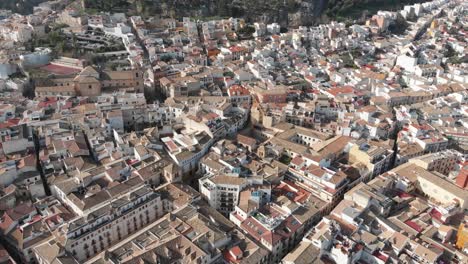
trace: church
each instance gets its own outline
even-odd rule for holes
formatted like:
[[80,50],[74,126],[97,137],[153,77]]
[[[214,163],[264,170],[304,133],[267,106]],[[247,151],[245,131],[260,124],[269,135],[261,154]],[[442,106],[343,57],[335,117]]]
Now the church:
[[144,83],[143,72],[137,69],[133,70],[119,71],[99,71],[91,66],[87,66],[78,75],[73,78],[64,78],[48,79],[44,82],[36,85],[35,93],[37,97],[52,96],[99,96],[103,92],[111,92],[119,90],[125,90],[129,92],[133,92],[144,93]]

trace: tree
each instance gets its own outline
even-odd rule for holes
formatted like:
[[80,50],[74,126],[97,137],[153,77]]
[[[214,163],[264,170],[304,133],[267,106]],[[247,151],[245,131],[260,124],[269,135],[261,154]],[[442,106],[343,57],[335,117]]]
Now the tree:
[[100,55],[93,55],[91,58],[91,60],[92,64],[97,65],[99,65],[105,62],[106,60],[104,56]]
[[77,42],[77,38],[75,34],[76,33],[72,33],[71,43],[72,45],[72,51],[73,57],[77,57],[79,54],[79,52]]
[[130,8],[130,5],[128,1],[124,0],[85,0],[85,5],[86,9],[94,9],[99,11],[103,11],[107,12],[119,9],[120,10],[124,10]]
[[229,71],[230,72],[225,72],[224,71],[223,76],[233,78],[235,77],[235,74],[234,73]]
[[252,37],[253,33],[255,33],[255,28],[249,25],[242,27],[237,32],[238,35],[244,38],[248,38]]
[[36,47],[38,46],[38,40],[36,36],[34,35],[33,35],[31,40],[27,43],[26,43],[25,47],[31,52],[34,52]]
[[65,41],[61,40],[63,41],[58,42],[56,45],[56,49],[59,53],[63,53],[64,49],[65,51],[65,45],[66,47]]

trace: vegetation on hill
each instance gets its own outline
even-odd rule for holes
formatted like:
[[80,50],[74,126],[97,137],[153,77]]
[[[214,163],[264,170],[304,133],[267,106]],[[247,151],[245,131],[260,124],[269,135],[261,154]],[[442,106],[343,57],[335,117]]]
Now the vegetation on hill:
[[5,9],[10,10],[16,13],[25,14],[31,14],[33,11],[33,7],[36,6],[41,3],[46,1],[48,0],[0,0],[0,9]]
[[[344,21],[355,20],[374,13],[378,10],[400,10],[404,5],[425,2],[424,0],[85,0],[86,9],[92,13],[101,11],[110,12],[125,12],[135,15],[142,15],[147,16],[159,14],[176,18],[187,17],[211,17],[215,16],[224,17],[244,17],[248,22],[261,21],[268,23],[277,22],[284,26],[310,25],[335,20]],[[23,14],[32,13],[33,7],[47,0],[0,0],[0,9],[8,9]]]
[[[185,16],[192,17],[210,17],[214,16],[227,17],[244,17],[248,22],[261,21],[269,23],[273,22],[277,22],[284,26],[288,26],[309,25],[326,22],[330,20],[347,21],[362,19],[366,16],[371,15],[380,10],[400,10],[404,5],[425,2],[424,0],[253,0],[146,0],[129,0],[135,8],[138,14],[149,15],[160,14],[177,18]],[[100,2],[113,1],[122,1],[120,0],[99,0]],[[97,0],[86,0],[89,1],[99,1]]]
[[107,12],[124,12],[128,11],[131,6],[133,5],[130,3],[134,1],[122,0],[85,0],[85,5],[87,9],[88,9]]

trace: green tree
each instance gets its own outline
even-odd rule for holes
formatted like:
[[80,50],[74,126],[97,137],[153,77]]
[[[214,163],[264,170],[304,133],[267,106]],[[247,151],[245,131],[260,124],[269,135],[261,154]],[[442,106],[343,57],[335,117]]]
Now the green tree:
[[224,71],[223,76],[233,78],[235,77],[235,74],[234,73],[229,71],[230,72],[225,72]]
[[77,37],[76,37],[75,33],[72,33],[71,41],[72,49],[72,56],[76,58],[77,56],[78,58],[79,52],[80,54],[78,47],[77,41]]
[[58,52],[63,53],[65,49],[66,46],[65,41],[61,40],[63,41],[58,42],[56,46],[57,51],[60,51]]
[[248,38],[252,37],[253,33],[255,32],[255,28],[250,25],[248,25],[241,28],[237,31],[237,33],[238,35],[244,38]]

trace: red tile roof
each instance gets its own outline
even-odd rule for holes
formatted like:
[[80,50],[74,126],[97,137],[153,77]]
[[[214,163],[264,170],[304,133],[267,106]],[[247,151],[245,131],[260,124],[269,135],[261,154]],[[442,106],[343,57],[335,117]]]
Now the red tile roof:
[[72,108],[72,102],[67,102],[60,108],[63,109],[68,109]]
[[329,89],[328,92],[334,96],[336,96],[340,94],[344,94],[355,93],[355,91],[353,87],[349,86],[343,86],[341,87],[337,87]]
[[51,72],[55,74],[62,75],[68,75],[78,73],[81,71],[79,69],[62,66],[49,64],[40,68],[46,71]]
[[243,47],[237,46],[232,46],[228,49],[232,52],[244,52],[247,50]]
[[373,253],[374,256],[384,261],[385,263],[388,259],[388,256],[383,254],[379,251],[377,251]]
[[209,113],[205,115],[204,114],[204,118],[207,120],[213,120],[219,117],[219,115],[213,112],[211,112]]
[[413,229],[417,231],[418,232],[422,232],[423,230],[423,228],[419,225],[416,223],[410,220],[406,220],[408,221],[405,221],[405,224],[409,226]]
[[277,196],[284,195],[295,202],[297,202],[301,203],[308,199],[309,195],[310,197],[310,192],[307,191],[291,182],[284,180],[277,186],[272,190],[274,191]]
[[18,125],[21,120],[20,118],[13,118],[8,120],[5,122],[12,126]]
[[[461,188],[466,189],[468,186],[468,169],[464,168],[462,169],[461,169],[456,179],[456,185],[460,187]],[[465,163],[465,168],[467,164],[468,166],[468,163]]]
[[301,156],[297,156],[293,158],[290,163],[294,165],[299,166],[303,164],[304,162],[304,161]]
[[411,198],[414,196],[405,192],[401,191],[402,192],[398,192],[398,197],[403,198]]
[[270,231],[265,228],[252,217],[248,217],[243,223],[242,221],[241,228],[244,230],[248,233],[258,241],[260,241],[263,235]]
[[47,107],[53,106],[53,105],[57,104],[57,101],[59,101],[55,98],[45,98],[47,99],[43,101],[38,104],[38,107],[42,108]]
[[268,231],[267,233],[262,236],[262,240],[263,239],[269,243],[269,244],[274,246],[275,245],[283,238],[278,234],[274,232]]
[[228,92],[229,96],[246,96],[250,95],[250,94],[249,90],[240,85],[234,85],[230,87],[229,86]]
[[446,222],[442,220],[442,216],[443,216],[437,209],[433,208],[430,212],[430,214],[429,212],[430,216],[443,223]]
[[229,251],[231,255],[237,259],[243,258],[242,257],[243,254],[240,248],[238,247],[240,246],[236,246],[232,247]]
[[1,233],[5,233],[11,226],[14,222],[12,218],[9,215],[5,213],[1,219],[0,220],[0,229]]

